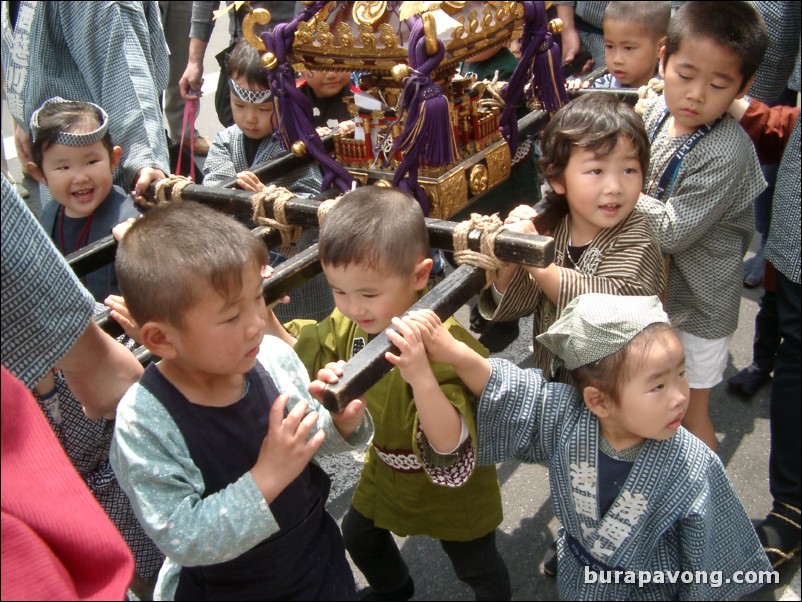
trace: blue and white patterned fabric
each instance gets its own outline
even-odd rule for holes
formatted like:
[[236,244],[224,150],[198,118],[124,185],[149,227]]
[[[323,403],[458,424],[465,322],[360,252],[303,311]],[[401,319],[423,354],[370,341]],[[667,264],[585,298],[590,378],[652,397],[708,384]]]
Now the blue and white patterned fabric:
[[169,159],[159,99],[168,82],[168,50],[161,25],[157,2],[48,2],[22,1],[15,25],[10,22],[9,2],[2,2],[0,21],[2,25],[2,67],[9,109],[17,124],[28,133],[31,114],[52,96],[94,102],[108,111],[112,143],[123,148],[121,167],[115,173],[115,184],[128,190],[137,171],[151,166],[169,174]]
[[[735,599],[757,589],[760,585],[736,584],[732,578],[736,571],[769,571],[769,562],[717,455],[682,427],[667,441],[646,440],[617,498],[604,516],[599,516],[598,450],[601,433],[598,420],[586,407],[579,393],[569,385],[546,382],[539,370],[523,370],[505,360],[491,358],[492,373],[477,406],[478,453],[481,465],[512,459],[528,462],[548,461],[553,509],[562,526],[558,536],[558,580],[560,600],[726,600]],[[711,580],[643,585],[625,582],[624,573],[617,582],[585,579],[586,570],[593,572],[593,566],[607,570],[660,572],[665,577],[677,571],[718,571],[723,580],[718,588]]]
[[773,200],[771,223],[766,246],[766,258],[784,275],[793,282],[799,284],[801,279],[800,258],[800,221],[802,217],[800,202],[802,195],[800,180],[800,120],[798,116],[795,125],[783,155],[778,174]]
[[[225,181],[234,178],[240,172],[252,169],[253,165],[284,155],[287,151],[281,141],[270,134],[260,141],[253,163],[248,161],[245,150],[245,136],[237,125],[232,125],[216,135],[204,164],[204,186],[218,186]],[[270,181],[269,183],[286,189],[298,196],[309,197],[317,196],[321,193],[322,177],[320,170],[316,165],[308,164],[297,168]]]
[[[784,152],[779,169],[773,200],[771,224],[766,245],[766,258],[784,275],[793,282],[799,284],[802,278],[802,269],[800,263],[800,230],[797,226],[802,218],[802,211],[800,205],[802,194],[800,179],[800,120],[798,116]],[[794,69],[788,83],[789,88],[799,92],[800,88],[800,71],[801,55],[799,41]]]
[[683,159],[676,174],[673,186],[661,201],[654,197],[661,177],[671,158],[690,136],[669,136],[670,118],[662,121],[666,106],[664,97],[659,96],[650,103],[643,117],[647,132],[653,134],[649,172],[645,175],[643,192],[636,206],[653,228],[663,253],[670,255],[668,285],[664,305],[673,325],[683,331],[704,339],[716,339],[731,335],[737,329],[743,285],[743,258],[754,233],[754,199],[766,187],[753,144],[737,121],[726,115]]
[[2,189],[0,253],[2,268],[0,279],[2,306],[2,326],[0,332],[0,359],[5,367],[30,388],[39,382],[58,360],[62,358],[88,326],[93,311],[94,299],[82,285],[30,211],[3,175]]

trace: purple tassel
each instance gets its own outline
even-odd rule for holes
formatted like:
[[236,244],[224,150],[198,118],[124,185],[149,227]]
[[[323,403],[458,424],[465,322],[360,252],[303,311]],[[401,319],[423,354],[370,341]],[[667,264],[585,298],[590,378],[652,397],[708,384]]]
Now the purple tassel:
[[415,196],[422,208],[425,215],[429,215],[429,203],[424,191],[417,182],[418,168],[421,163],[430,166],[449,165],[457,159],[458,152],[450,119],[449,103],[442,88],[431,80],[430,74],[441,62],[445,54],[445,44],[438,38],[438,50],[432,58],[426,55],[423,22],[419,17],[413,26],[408,43],[409,63],[413,70],[412,74],[407,78],[401,100],[402,114],[406,113],[404,131],[394,142],[393,154],[400,151],[403,158],[393,178],[393,185]]
[[553,112],[568,102],[563,72],[560,66],[561,55],[559,47],[553,40],[548,28],[548,19],[544,2],[523,1],[525,23],[521,40],[522,56],[502,95],[506,103],[500,118],[500,131],[507,140],[513,153],[517,150],[518,142],[517,119],[517,110],[520,105],[526,83],[533,79],[533,92],[543,105],[546,111]]
[[320,165],[323,175],[322,191],[334,185],[344,192],[352,188],[353,176],[327,153],[313,125],[313,109],[311,103],[296,87],[295,75],[287,60],[287,54],[291,49],[298,23],[312,17],[327,2],[316,2],[298,14],[290,23],[278,23],[272,32],[262,32],[262,38],[268,51],[275,55],[278,65],[267,73],[272,92],[278,101],[279,131],[283,139],[285,147],[289,149],[294,141],[303,141],[309,153]]

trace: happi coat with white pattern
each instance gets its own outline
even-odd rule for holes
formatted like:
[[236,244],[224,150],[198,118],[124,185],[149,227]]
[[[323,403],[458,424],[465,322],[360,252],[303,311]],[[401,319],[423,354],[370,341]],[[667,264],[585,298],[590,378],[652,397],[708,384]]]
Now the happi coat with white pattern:
[[[503,359],[491,359],[492,373],[477,406],[478,451],[480,464],[494,464],[511,458],[527,462],[548,461],[554,513],[562,525],[558,537],[558,581],[561,600],[733,600],[759,588],[760,584],[735,583],[733,577],[737,571],[771,571],[768,560],[717,455],[682,427],[668,441],[646,440],[616,500],[604,516],[599,516],[598,450],[601,433],[598,420],[586,407],[578,391],[567,384],[546,382],[538,369],[522,369]],[[585,578],[587,570],[620,570],[619,583]],[[665,583],[637,584],[638,571],[648,571],[654,582],[659,571]],[[708,579],[697,578],[686,584],[676,571],[704,571]],[[715,570],[723,578],[719,587],[714,586],[711,576]],[[636,583],[625,583],[626,571],[634,572]]]

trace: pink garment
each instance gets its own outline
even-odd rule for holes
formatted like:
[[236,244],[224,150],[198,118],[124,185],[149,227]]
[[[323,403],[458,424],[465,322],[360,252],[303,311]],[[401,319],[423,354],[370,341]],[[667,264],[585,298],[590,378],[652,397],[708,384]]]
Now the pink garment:
[[68,459],[31,394],[18,379],[2,367],[1,385],[2,413],[2,437],[0,441],[2,456],[2,480],[0,484],[2,508],[2,581],[0,585],[2,599],[46,600],[50,599],[97,600],[123,600],[134,570],[133,558],[124,541]]

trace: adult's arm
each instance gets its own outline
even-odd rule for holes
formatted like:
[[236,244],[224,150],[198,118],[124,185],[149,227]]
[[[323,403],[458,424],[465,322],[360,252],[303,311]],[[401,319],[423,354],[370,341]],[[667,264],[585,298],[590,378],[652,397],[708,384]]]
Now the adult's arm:
[[197,98],[197,92],[201,89],[203,81],[204,63],[205,54],[215,23],[212,17],[215,8],[220,2],[193,2],[189,38],[188,61],[184,72],[179,81],[179,87],[182,97],[189,99]]
[[801,108],[782,105],[771,107],[754,98],[747,99],[743,98],[733,101],[729,111],[740,123],[755,145],[758,156],[762,164],[779,164],[784,150],[799,114]]
[[2,329],[0,333],[0,357],[2,364],[31,389],[54,367],[61,368],[71,388],[91,418],[112,414],[124,391],[139,378],[142,368],[132,354],[98,327],[91,318],[95,300],[81,283],[7,180],[2,177],[1,257],[0,294],[2,298]]

